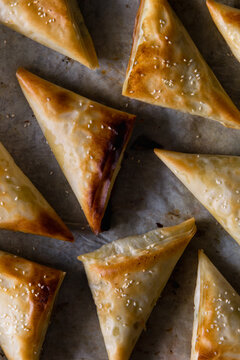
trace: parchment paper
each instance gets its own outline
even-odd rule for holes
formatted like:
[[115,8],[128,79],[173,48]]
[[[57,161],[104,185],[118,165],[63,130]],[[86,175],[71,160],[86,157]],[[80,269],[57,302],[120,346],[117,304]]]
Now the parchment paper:
[[[147,331],[143,333],[132,355],[133,360],[159,359],[170,360],[188,360],[190,355],[193,313],[193,296],[196,278],[197,260],[197,249],[201,247],[239,293],[240,247],[216,222],[202,206],[153,153],[152,148],[158,144],[164,148],[178,151],[240,155],[240,131],[230,130],[212,121],[130,100],[121,96],[121,89],[130,53],[134,21],[140,0],[81,0],[80,6],[95,44],[101,67],[95,72],[88,70],[79,64],[0,25],[0,139],[14,158],[16,162],[42,193],[74,233],[76,243],[68,244],[57,240],[0,230],[0,249],[67,271],[67,275],[62,285],[43,348],[41,360],[105,360],[107,357],[93,302],[82,265],[76,258],[79,254],[96,249],[106,242],[135,233],[139,234],[155,228],[157,222],[165,226],[174,225],[192,216],[196,216],[198,232],[180,260],[147,324]],[[18,85],[15,75],[18,66],[23,66],[45,78],[85,96],[110,106],[137,114],[137,123],[111,197],[111,228],[96,237],[90,231],[80,207],[56,161]],[[233,56],[211,19],[204,0],[170,0],[171,4],[190,33],[196,44],[224,87],[239,108],[240,80],[240,65]],[[225,0],[225,4],[240,7],[240,1]]]

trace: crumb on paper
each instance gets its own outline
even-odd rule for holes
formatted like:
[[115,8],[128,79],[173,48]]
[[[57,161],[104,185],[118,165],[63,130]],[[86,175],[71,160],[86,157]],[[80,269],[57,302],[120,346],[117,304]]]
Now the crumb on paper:
[[24,121],[24,128],[29,127],[31,124],[29,120],[25,120],[27,121]]

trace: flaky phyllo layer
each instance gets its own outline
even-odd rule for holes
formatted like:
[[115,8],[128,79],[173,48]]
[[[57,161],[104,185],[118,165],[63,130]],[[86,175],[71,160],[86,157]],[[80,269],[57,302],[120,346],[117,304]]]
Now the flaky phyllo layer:
[[73,236],[60,218],[36,188],[16,164],[13,159],[1,143],[0,144],[0,228],[46,236],[69,241],[73,241]]
[[157,149],[154,150],[156,154],[182,182],[219,222],[240,245],[240,169],[240,157],[236,156],[218,155],[187,154]]
[[83,262],[88,278],[89,283],[97,309],[101,328],[108,354],[110,360],[127,360],[130,356],[135,344],[143,329],[149,316],[183,251],[195,233],[196,229],[194,219],[190,219],[182,224],[168,228],[157,229],[143,235],[128,237],[124,239],[118,240],[106,245],[94,252],[80,256],[79,259]]
[[23,69],[18,69],[17,76],[21,87],[55,156],[75,194],[93,231],[98,234],[101,230],[101,224],[111,192],[113,186],[120,167],[123,156],[134,126],[135,116],[105,106],[48,82]]
[[46,46],[83,64],[91,69],[98,67],[98,61],[92,40],[85,25],[84,20],[75,0],[63,1],[65,0],[56,0],[52,1],[44,0],[20,0],[16,1],[0,0],[0,22],[18,32]]
[[197,283],[195,293],[195,308],[192,343],[192,351],[191,360],[209,359],[214,360],[240,360],[240,297],[227,281],[214,266],[202,251],[199,254],[199,261]]
[[49,268],[13,255],[0,251],[0,345],[4,352],[8,360],[38,360],[49,322],[51,313],[55,299],[64,277],[65,273],[55,269]]
[[123,95],[152,104],[170,108],[218,121],[225,126],[240,129],[240,113],[226,93],[201,55],[184,27],[171,8],[167,0],[141,0],[136,20],[133,38],[133,43],[132,50],[123,87]]

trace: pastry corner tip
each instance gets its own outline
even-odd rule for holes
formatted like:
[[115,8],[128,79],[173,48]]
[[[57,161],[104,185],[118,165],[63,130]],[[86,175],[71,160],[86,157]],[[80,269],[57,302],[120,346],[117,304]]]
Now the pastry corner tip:
[[19,67],[16,72],[16,76],[18,81],[19,81],[20,85],[22,86],[25,82],[26,81],[30,80],[31,76],[32,76],[34,75],[23,67]]
[[158,148],[154,148],[154,152],[161,160],[166,157],[168,157],[166,156],[172,152],[170,151]]
[[206,0],[206,5],[209,7],[213,6],[215,3],[215,1],[213,0]]
[[90,64],[87,66],[90,70],[95,71],[99,69],[100,67],[99,63],[98,62],[95,64]]
[[19,79],[24,72],[25,74],[25,70],[26,71],[24,67],[20,66],[19,68],[18,66],[16,73],[16,77]]
[[196,233],[197,232],[196,219],[193,217],[190,218],[186,220],[186,221],[182,223],[184,225],[185,224],[191,233],[192,234],[192,238]]
[[71,234],[73,233],[68,233],[70,234],[66,236],[65,239],[67,241],[73,243],[75,240],[73,235]]
[[202,249],[198,249],[198,261],[199,261],[203,258],[204,254],[206,257],[204,250]]
[[196,220],[194,216],[193,216],[187,220],[185,221],[188,222],[196,227]]
[[86,62],[88,63],[84,63],[81,61],[79,61],[80,63],[84,65],[89,69],[94,71],[100,68],[99,62],[97,56],[94,60],[90,61]]
[[156,155],[159,156],[160,156],[161,152],[161,149],[157,148],[153,148],[155,149],[153,150]]

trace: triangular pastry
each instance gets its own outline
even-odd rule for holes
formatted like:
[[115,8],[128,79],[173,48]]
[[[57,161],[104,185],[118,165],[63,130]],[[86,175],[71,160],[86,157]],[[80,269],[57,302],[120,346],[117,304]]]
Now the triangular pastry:
[[92,69],[98,68],[98,61],[92,40],[85,25],[81,12],[77,5],[76,0],[18,0],[14,1],[6,0],[0,0],[0,22],[18,32],[54,50],[79,62]]
[[115,241],[102,247],[98,250],[91,253],[80,256],[79,258],[83,263],[87,274],[88,280],[97,309],[101,329],[108,354],[109,360],[128,360],[135,345],[145,325],[150,314],[169,278],[176,264],[187,245],[196,232],[195,220],[192,218],[176,226],[158,229],[149,232],[143,235],[129,237]]
[[221,4],[212,0],[207,0],[207,5],[212,18],[220,32],[229,46],[235,57],[240,61],[240,10],[226,5]]
[[156,149],[155,153],[182,182],[207,209],[236,241],[240,244],[240,157],[236,156],[214,155],[206,155],[188,154]]
[[191,360],[239,360],[240,356],[240,297],[202,251],[199,254],[199,260],[197,282],[195,293],[195,309],[193,329]]
[[175,14],[166,0],[141,0],[140,8],[137,15],[133,39],[133,43],[131,55],[123,88],[123,95],[152,104],[170,108],[212,119],[221,122],[224,126],[240,129],[240,113],[236,107],[232,102],[201,55],[180,21]]
[[101,223],[110,195],[115,179],[120,168],[122,158],[134,126],[135,116],[104,106],[44,80],[23,69],[18,69],[17,76],[21,87],[56,157],[78,200],[93,231],[98,234],[101,229]]
[[54,302],[64,277],[65,273],[61,271],[44,266],[4,252],[0,251],[0,345],[4,352],[8,360],[38,360],[49,322]]
[[53,209],[15,163],[13,159],[1,143],[0,144],[0,228],[46,236],[62,240],[73,241],[73,236],[66,226]]

